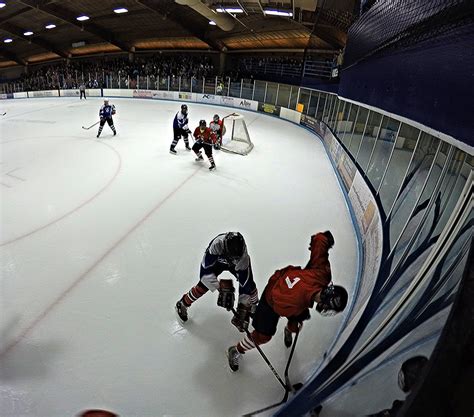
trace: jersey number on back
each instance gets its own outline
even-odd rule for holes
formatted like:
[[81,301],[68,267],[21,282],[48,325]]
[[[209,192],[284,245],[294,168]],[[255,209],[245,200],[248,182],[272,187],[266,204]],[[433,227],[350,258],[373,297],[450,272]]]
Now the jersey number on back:
[[299,277],[295,277],[293,281],[288,277],[286,277],[285,281],[289,289],[292,289],[300,280],[300,278]]

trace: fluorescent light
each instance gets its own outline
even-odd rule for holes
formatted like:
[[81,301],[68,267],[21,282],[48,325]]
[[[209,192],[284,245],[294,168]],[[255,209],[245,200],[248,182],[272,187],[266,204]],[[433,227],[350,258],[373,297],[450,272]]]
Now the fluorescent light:
[[243,10],[240,8],[218,8],[217,7],[216,12],[221,13],[243,13]]
[[52,24],[48,24],[50,25],[46,25],[45,28],[48,29],[52,29],[56,27],[56,25]]
[[269,9],[271,10],[266,10],[264,11],[265,15],[270,15],[279,16],[290,17],[294,16],[292,12],[277,10],[273,10]]
[[33,32],[31,31],[26,31],[28,32],[24,32],[23,35],[25,36],[29,36],[33,35]]
[[216,22],[212,20],[210,20],[209,23],[209,25],[214,25],[215,27],[216,23]]
[[8,39],[4,39],[4,43],[10,43],[14,41],[10,38],[6,38]]
[[4,2],[0,2],[0,8],[2,8],[6,6],[6,3]]
[[89,17],[85,15],[82,15],[78,17],[75,19],[79,21],[84,21],[89,20]]
[[128,9],[121,7],[123,8],[118,8],[114,9],[114,12],[118,14],[125,13],[129,12],[128,11]]

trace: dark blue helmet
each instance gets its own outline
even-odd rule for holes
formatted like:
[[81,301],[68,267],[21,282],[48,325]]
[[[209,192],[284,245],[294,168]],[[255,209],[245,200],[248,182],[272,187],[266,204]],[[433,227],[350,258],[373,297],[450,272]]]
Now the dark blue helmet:
[[238,232],[230,232],[226,234],[225,241],[225,247],[226,255],[232,258],[240,258],[243,254],[245,245],[243,236]]
[[334,315],[344,310],[347,304],[348,300],[348,294],[344,287],[336,285],[330,284],[320,292],[320,303],[319,301],[315,309],[324,316]]

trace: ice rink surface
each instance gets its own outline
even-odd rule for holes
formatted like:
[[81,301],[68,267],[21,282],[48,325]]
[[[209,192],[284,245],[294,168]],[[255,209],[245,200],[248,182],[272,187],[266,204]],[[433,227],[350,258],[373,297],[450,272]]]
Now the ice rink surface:
[[[217,293],[208,293],[190,308],[190,319],[183,327],[177,320],[173,304],[198,281],[200,260],[210,240],[221,232],[240,231],[246,239],[255,278],[260,294],[272,272],[289,264],[305,266],[309,258],[308,243],[312,233],[331,229],[336,243],[330,253],[334,282],[354,289],[357,267],[357,242],[350,215],[332,167],[320,140],[304,129],[274,117],[242,110],[255,148],[247,157],[215,151],[216,171],[208,172],[208,162],[197,163],[180,140],[176,157],[169,154],[173,118],[181,104],[177,102],[111,98],[118,111],[114,119],[118,134],[114,138],[107,124],[100,139],[96,139],[96,126],[88,131],[80,129],[97,121],[101,99],[44,98],[1,102],[0,138],[1,199],[0,374],[0,416],[5,417],[67,417],[89,408],[109,408],[124,417],[189,416],[237,416],[279,401],[285,393],[256,350],[244,354],[239,373],[229,372],[225,350],[243,337],[230,323],[231,314],[216,305]],[[322,317],[313,312],[299,339],[290,372],[291,383],[303,382],[313,373],[339,329],[344,316]],[[283,320],[274,339],[262,348],[282,375],[289,352],[283,345]],[[210,121],[214,113],[224,116],[236,110],[188,103],[191,130],[203,119]]]

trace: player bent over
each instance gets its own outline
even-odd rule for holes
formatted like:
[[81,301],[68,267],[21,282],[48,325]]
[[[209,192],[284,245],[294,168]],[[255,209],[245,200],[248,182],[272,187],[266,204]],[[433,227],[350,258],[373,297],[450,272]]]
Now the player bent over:
[[115,106],[114,105],[110,105],[108,100],[106,98],[104,101],[104,105],[101,106],[99,113],[100,120],[100,124],[97,136],[98,139],[100,135],[106,122],[107,122],[113,132],[114,136],[116,135],[116,129],[115,129],[112,116],[116,114]]
[[176,156],[177,152],[175,148],[179,140],[183,137],[185,144],[186,150],[190,151],[189,141],[188,136],[191,132],[188,126],[188,108],[186,104],[183,104],[180,111],[176,114],[173,123],[173,135],[174,135],[172,143],[170,147],[170,153]]
[[[256,310],[252,323],[255,330],[250,335],[246,335],[238,344],[228,349],[228,362],[232,371],[237,371],[239,367],[239,361],[242,354],[258,345],[266,343],[275,335],[279,318],[285,317],[289,320],[284,331],[284,340],[285,346],[290,347],[292,343],[292,333],[298,332],[302,325],[302,321],[310,319],[309,309],[316,302],[316,310],[323,315],[332,315],[344,310],[348,299],[347,291],[343,287],[331,285],[331,270],[327,252],[334,244],[334,239],[330,231],[312,235],[309,248],[311,252],[310,259],[305,268],[291,265],[276,271],[268,281]],[[234,317],[234,321],[240,318]]]
[[211,121],[209,126],[211,130],[215,135],[216,139],[214,146],[214,149],[218,150],[221,148],[222,142],[222,138],[225,133],[225,129],[224,122],[223,120],[220,120],[219,115],[215,114],[212,121]]
[[209,244],[202,259],[200,270],[200,281],[186,293],[181,298],[176,304],[176,311],[182,322],[188,321],[188,308],[196,301],[210,290],[213,292],[218,289],[219,293],[217,303],[228,310],[232,310],[235,298],[232,280],[228,279],[217,279],[222,272],[227,271],[231,273],[238,281],[239,285],[239,303],[238,310],[247,310],[254,311],[258,302],[258,292],[253,277],[250,259],[243,236],[237,232],[230,232],[217,235]]
[[214,134],[211,129],[206,127],[206,120],[200,120],[199,125],[195,130],[193,135],[194,135],[196,141],[192,148],[196,155],[196,161],[202,161],[203,159],[201,148],[204,148],[204,151],[210,163],[209,170],[213,171],[216,167],[212,153],[213,145],[216,141],[216,138]]

